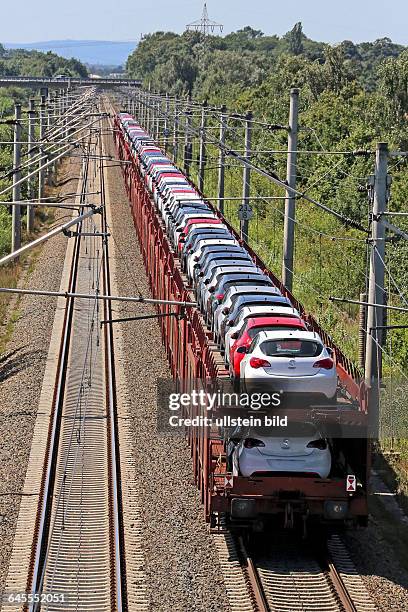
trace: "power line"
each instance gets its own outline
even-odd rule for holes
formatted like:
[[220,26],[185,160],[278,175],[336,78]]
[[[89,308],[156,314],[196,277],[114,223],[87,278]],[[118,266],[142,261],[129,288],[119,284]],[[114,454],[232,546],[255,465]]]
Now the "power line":
[[[212,139],[206,142],[217,146],[224,151],[225,155],[229,156],[241,162],[241,164],[267,178],[278,186],[288,191],[294,195],[311,203],[339,219],[347,226],[352,227],[367,234],[369,233],[368,229],[364,227],[361,223],[339,212],[334,210],[302,192],[289,186],[286,182],[279,178],[278,176],[267,171],[253,163],[247,158],[243,157],[236,152],[217,140]],[[141,104],[153,109],[172,121],[173,119],[172,115],[161,110],[143,100],[140,100]],[[187,131],[199,136],[200,130],[196,129],[191,126],[186,126]]]

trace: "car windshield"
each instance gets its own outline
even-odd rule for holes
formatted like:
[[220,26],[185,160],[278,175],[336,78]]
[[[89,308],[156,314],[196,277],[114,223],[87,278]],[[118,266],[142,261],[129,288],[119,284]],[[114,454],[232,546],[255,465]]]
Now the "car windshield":
[[241,309],[244,307],[261,306],[263,305],[272,307],[277,305],[287,305],[282,301],[286,298],[279,300],[280,296],[275,296],[271,294],[270,296],[258,296],[258,299],[252,297],[248,300],[239,300],[230,308],[231,317],[233,317],[235,322],[239,322],[239,318],[242,314]]
[[[243,270],[239,270],[234,272],[233,271],[229,272],[226,276],[225,272],[218,276],[216,280],[217,280],[217,285],[220,286],[224,286],[225,288],[225,282],[227,278],[231,279],[234,284],[233,276],[238,276],[244,274]],[[245,274],[250,274],[250,271],[246,272],[245,270]],[[248,271],[252,268],[248,267]],[[257,272],[252,273],[255,275],[256,273]]]
[[255,286],[263,284],[268,285],[269,285],[266,280],[266,282],[261,279],[261,277],[256,276],[256,277],[240,279],[241,280],[235,280],[231,279],[226,281],[225,285],[226,289],[228,289],[232,287],[232,289],[239,286],[246,285],[251,286],[251,285]]
[[234,307],[238,301],[245,302],[255,299],[255,300],[265,298],[265,299],[270,297],[272,292],[270,291],[271,287],[267,287],[267,292],[263,293],[264,288],[263,286],[263,290],[256,293],[252,291],[254,290],[240,292],[239,290],[231,299],[232,303],[232,307]]
[[316,357],[322,352],[323,348],[322,344],[318,341],[284,338],[280,339],[268,340],[261,344],[260,348],[265,355],[272,357],[287,357],[291,358],[296,357]]
[[248,336],[252,339],[258,334],[261,332],[266,331],[284,331],[299,329],[297,326],[281,326],[267,325],[263,325],[265,326],[254,327],[249,330],[248,331]]

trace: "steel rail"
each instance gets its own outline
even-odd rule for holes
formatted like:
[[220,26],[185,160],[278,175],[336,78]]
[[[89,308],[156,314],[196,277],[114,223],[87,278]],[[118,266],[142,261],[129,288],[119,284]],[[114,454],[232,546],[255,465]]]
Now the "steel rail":
[[268,603],[266,595],[262,586],[262,582],[259,575],[254,562],[248,553],[244,544],[242,537],[239,537],[239,547],[242,558],[242,564],[248,579],[248,586],[250,587],[252,598],[256,606],[257,612],[269,612],[270,609]]
[[327,566],[328,576],[343,607],[345,612],[357,612],[357,609],[338,571],[330,557],[328,556],[326,560]]
[[[47,573],[52,570],[48,568],[49,562],[53,557],[53,533],[56,517],[52,526],[52,515],[58,513],[59,499],[55,498],[60,469],[58,465],[60,458],[60,437],[64,436],[62,420],[66,394],[69,383],[68,367],[72,359],[73,326],[75,307],[75,286],[80,282],[81,240],[82,232],[78,232],[74,248],[69,285],[69,301],[66,307],[54,394],[52,418],[49,434],[37,522],[29,580],[27,584],[27,591],[38,594],[47,592],[49,580]],[[104,394],[106,398],[107,418],[105,432],[107,447],[108,496],[107,515],[109,519],[109,539],[110,563],[107,567],[111,575],[110,602],[109,609],[118,612],[127,612],[126,580],[120,474],[119,443],[117,425],[116,387],[114,357],[113,332],[112,325],[106,325],[104,332],[104,354],[102,360],[105,371]],[[110,292],[110,276],[108,242],[106,232],[107,225],[104,208],[105,202],[104,167],[102,160],[99,164],[99,189],[102,214],[102,279],[104,291]],[[83,161],[81,203],[85,200],[90,169],[90,156]],[[112,309],[110,300],[104,300],[104,315],[111,317]],[[38,612],[42,605],[36,602],[30,605],[30,612]],[[98,295],[98,288],[96,294],[87,298],[96,301]]]
[[[71,298],[67,303],[65,312],[61,345],[59,356],[57,378],[55,386],[52,414],[52,423],[48,438],[45,465],[44,477],[40,494],[40,511],[37,520],[37,527],[30,574],[28,578],[28,592],[37,593],[42,591],[43,567],[43,562],[47,547],[50,514],[52,505],[58,449],[59,436],[62,414],[63,401],[71,335],[71,326],[74,310],[74,299]],[[76,236],[70,275],[69,285],[72,293],[76,285],[80,248],[80,238]],[[40,609],[38,602],[30,605],[30,612],[36,612]],[[83,171],[86,176],[88,169],[86,163],[83,163]],[[81,190],[85,190],[86,180],[84,179]]]
[[[344,581],[327,547],[317,545],[312,552],[312,558],[320,568],[325,578],[325,588],[330,588],[334,596],[332,603],[326,601],[324,609],[345,612],[358,612],[361,608],[361,600],[357,606]],[[273,601],[269,600],[272,592],[274,587],[268,589],[264,585],[264,579],[261,575],[256,561],[247,550],[242,537],[239,537],[238,542],[242,568],[246,577],[250,597],[254,604],[257,611],[262,612],[268,612],[274,609]],[[286,609],[290,609],[290,588],[287,589],[287,599],[282,602],[282,585],[276,585],[276,598]],[[301,605],[306,605],[306,603],[298,600],[307,583],[309,573],[305,569],[302,573],[302,587],[299,593],[296,589],[296,609]],[[310,577],[315,577],[316,567],[310,571]],[[373,609],[371,600],[366,609]],[[322,600],[328,595],[322,591]],[[280,573],[288,574],[288,580],[290,576],[287,570]],[[323,605],[316,599],[316,606]],[[316,607],[316,611],[321,608]]]
[[[115,373],[113,327],[110,323],[104,326],[106,384],[108,419],[108,438],[110,463],[109,467],[110,473],[110,489],[111,511],[110,521],[113,534],[112,553],[114,560],[113,576],[115,599],[115,609],[119,612],[127,610],[125,557],[124,546],[120,459],[119,446],[117,405]],[[107,233],[105,181],[102,139],[99,138],[99,170],[102,213],[102,232]],[[107,294],[111,293],[108,238],[106,235],[103,241],[103,284],[104,290]],[[105,319],[112,319],[112,302],[104,300],[104,313]]]

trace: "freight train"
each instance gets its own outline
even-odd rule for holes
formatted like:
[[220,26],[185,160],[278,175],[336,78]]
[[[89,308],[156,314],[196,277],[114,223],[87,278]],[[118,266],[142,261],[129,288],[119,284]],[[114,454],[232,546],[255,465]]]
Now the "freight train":
[[[284,286],[216,208],[212,206],[130,114],[122,112],[116,116],[114,133],[119,158],[124,161],[123,172],[135,226],[153,297],[164,301],[195,302],[198,307],[161,304],[157,306],[163,341],[173,377],[180,390],[194,392],[199,386],[207,401],[213,391],[228,388],[239,398],[242,393],[251,398],[277,393],[283,403],[254,412],[254,406],[225,406],[221,401],[211,406],[193,403],[184,408],[183,416],[196,424],[185,429],[191,452],[195,482],[199,488],[207,520],[213,529],[245,527],[260,531],[273,520],[288,528],[301,524],[366,525],[368,515],[367,502],[370,463],[370,442],[366,433],[369,411],[367,390],[359,372],[316,321]],[[290,425],[278,432],[269,430],[265,423],[280,422],[285,413]],[[210,414],[216,418],[204,420]]]

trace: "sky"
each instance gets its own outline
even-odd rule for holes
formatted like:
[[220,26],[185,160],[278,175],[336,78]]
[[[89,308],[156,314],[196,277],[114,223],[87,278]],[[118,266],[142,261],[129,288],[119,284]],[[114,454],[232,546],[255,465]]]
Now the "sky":
[[[162,30],[183,31],[186,24],[198,19],[202,14],[203,0],[118,0],[19,0],[17,14],[14,2],[1,3],[0,42],[33,42],[60,39],[139,40],[142,34]],[[210,18],[224,25],[224,32],[229,32],[249,25],[268,34],[284,35],[297,21],[302,21],[305,34],[315,40],[335,43],[347,39],[357,42],[373,40],[387,36],[395,42],[408,45],[408,0],[395,0],[391,3],[381,0],[294,0],[290,2],[271,0],[207,0]]]

